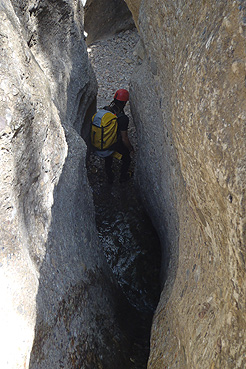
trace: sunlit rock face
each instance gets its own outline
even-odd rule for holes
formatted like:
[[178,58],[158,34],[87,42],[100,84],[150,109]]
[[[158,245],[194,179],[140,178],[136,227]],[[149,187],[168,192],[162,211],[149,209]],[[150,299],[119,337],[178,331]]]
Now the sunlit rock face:
[[136,25],[138,28],[139,11],[141,3],[142,0],[126,0],[127,5],[131,12]]
[[96,234],[91,192],[88,185],[85,166],[86,146],[79,134],[88,110],[93,104],[97,90],[95,78],[88,61],[83,36],[83,11],[80,1],[15,1],[5,0],[0,6],[1,35],[0,74],[0,117],[1,167],[0,178],[1,192],[0,307],[1,331],[0,336],[1,349],[0,362],[1,369],[36,368],[114,368],[125,364],[119,349],[122,344],[120,331],[115,320],[117,307],[112,297],[116,292],[112,278],[104,262]]
[[162,273],[164,288],[153,322],[150,357],[148,367],[152,369],[166,368],[201,369],[241,368],[246,367],[245,316],[245,200],[246,94],[245,75],[246,9],[244,1],[161,1],[153,0],[141,2],[138,20],[141,39],[140,49],[142,62],[132,81],[131,94],[131,104],[139,139],[137,178],[145,202],[160,233],[165,253],[163,266],[169,258],[169,268]]
[[87,34],[86,42],[89,44],[96,40],[109,35],[112,34],[135,27],[135,25],[131,13],[128,8],[124,0],[106,0],[108,1],[100,0],[87,0],[85,6],[85,30]]

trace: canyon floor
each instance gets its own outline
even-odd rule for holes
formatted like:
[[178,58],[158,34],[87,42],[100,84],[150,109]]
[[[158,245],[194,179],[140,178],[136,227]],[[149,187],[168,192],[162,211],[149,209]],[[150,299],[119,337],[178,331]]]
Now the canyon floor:
[[[126,320],[133,320],[132,341],[132,350],[129,360],[129,367],[137,369],[146,368],[148,359],[150,331],[153,313],[159,298],[159,287],[160,251],[158,237],[144,208],[134,183],[134,177],[126,183],[120,184],[118,180],[120,162],[114,159],[114,169],[116,177],[112,185],[108,184],[104,170],[104,160],[91,153],[88,163],[88,177],[92,188],[96,213],[96,222],[100,240],[107,260],[123,292],[134,311],[133,315],[139,316],[134,325],[134,317],[125,316]],[[120,88],[129,89],[129,83],[131,76],[138,64],[137,56],[134,50],[139,38],[138,33],[134,30],[120,33],[94,43],[88,47],[88,53],[98,81],[98,109],[108,104],[112,101],[115,91]],[[130,120],[129,127],[129,137],[136,150],[135,157],[137,153],[137,146],[136,133],[128,102],[125,111]],[[133,172],[136,158],[134,157],[131,164]]]

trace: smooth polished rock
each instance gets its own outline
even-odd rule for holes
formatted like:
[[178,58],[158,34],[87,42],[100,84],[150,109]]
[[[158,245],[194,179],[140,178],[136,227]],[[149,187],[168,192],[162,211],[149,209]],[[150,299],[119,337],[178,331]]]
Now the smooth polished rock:
[[245,8],[240,1],[227,2],[221,1],[173,1],[142,1],[136,13],[141,41],[145,51],[142,63],[133,75],[130,92],[132,113],[137,127],[137,136],[139,140],[138,167],[136,175],[143,199],[161,236],[163,247],[163,255],[169,257],[169,266],[163,258],[163,293],[153,321],[150,358],[148,368],[199,369],[242,368],[246,366],[245,315],[245,228],[246,133],[245,128],[246,111],[245,64]]
[[0,188],[1,223],[0,276],[0,315],[1,325],[0,342],[1,346],[0,367],[4,369],[89,368],[96,367],[105,368],[125,367],[125,355],[126,339],[118,322],[123,304],[112,275],[107,265],[98,241],[91,190],[88,183],[85,162],[87,148],[80,134],[93,106],[97,91],[97,83],[88,59],[83,30],[83,9],[79,2],[60,0],[55,2],[45,1],[14,1],[7,0],[0,4],[0,41],[1,45],[0,62],[0,139],[1,143]]

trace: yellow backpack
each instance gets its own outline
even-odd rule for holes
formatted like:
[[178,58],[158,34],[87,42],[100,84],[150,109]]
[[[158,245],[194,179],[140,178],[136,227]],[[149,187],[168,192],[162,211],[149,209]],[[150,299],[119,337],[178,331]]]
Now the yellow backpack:
[[104,109],[100,109],[97,113],[93,115],[92,119],[91,134],[91,142],[94,147],[98,150],[107,150],[111,146],[117,141],[117,130],[118,126],[117,119],[116,115]]

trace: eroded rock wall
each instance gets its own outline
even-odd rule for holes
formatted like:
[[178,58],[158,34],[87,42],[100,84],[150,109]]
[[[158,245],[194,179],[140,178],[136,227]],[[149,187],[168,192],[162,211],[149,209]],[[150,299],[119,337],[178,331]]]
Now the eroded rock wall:
[[246,35],[246,6],[244,1],[171,1],[143,1],[140,6],[138,21],[141,40],[140,46],[142,62],[132,81],[131,94],[131,104],[139,139],[137,178],[146,205],[152,214],[154,222],[160,234],[165,254],[163,261],[164,268],[169,257],[169,268],[162,273],[165,284],[152,326],[151,351],[148,367],[152,369],[167,368],[197,369],[242,368],[246,366],[245,317],[245,157],[246,88],[245,81],[246,67],[245,41]]
[[85,30],[87,34],[86,40],[87,44],[91,44],[92,42],[112,34],[135,27],[135,25],[131,13],[128,8],[124,0],[106,0],[108,1],[100,0],[87,0],[85,6]]
[[131,12],[134,20],[135,22],[136,27],[138,27],[139,13],[139,11],[141,3],[142,0],[126,0],[127,5]]
[[31,368],[112,368],[124,366],[122,350],[122,336],[116,320],[118,312],[117,302],[112,296],[117,294],[116,287],[99,248],[96,232],[91,190],[88,185],[85,164],[86,146],[79,134],[88,108],[92,108],[97,90],[97,84],[88,60],[83,35],[83,9],[80,1],[65,0],[53,1],[6,1],[0,3],[1,44],[0,65],[0,85],[1,195],[0,306],[1,325],[0,342],[1,346],[0,367],[4,369]]

